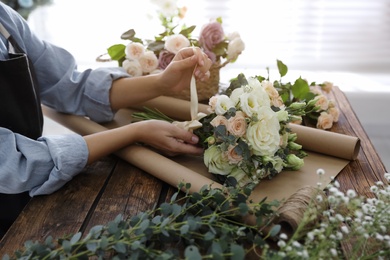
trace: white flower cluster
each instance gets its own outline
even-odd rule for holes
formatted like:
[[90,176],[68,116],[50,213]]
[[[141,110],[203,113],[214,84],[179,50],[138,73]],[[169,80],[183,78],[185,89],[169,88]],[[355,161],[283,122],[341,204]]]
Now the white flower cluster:
[[[279,248],[278,255],[284,257],[306,259],[334,259],[338,258],[361,259],[365,256],[376,256],[376,259],[386,259],[390,254],[390,186],[382,182],[378,182],[370,189],[373,193],[373,198],[369,198],[359,197],[354,190],[349,190],[345,193],[339,190],[337,181],[328,186],[329,193],[328,197],[320,200],[328,200],[330,207],[321,213],[317,228],[312,229],[302,238],[301,234],[294,234],[290,239],[284,234],[280,235],[278,243]],[[343,250],[341,245],[349,242],[352,246],[349,251]],[[390,173],[385,173],[385,178],[390,184]],[[300,225],[305,226],[307,220],[305,218]]]

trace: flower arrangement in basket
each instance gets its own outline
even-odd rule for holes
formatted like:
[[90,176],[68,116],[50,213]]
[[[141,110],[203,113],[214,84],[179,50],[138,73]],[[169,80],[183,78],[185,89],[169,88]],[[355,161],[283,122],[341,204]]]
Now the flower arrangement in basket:
[[[179,50],[185,47],[194,46],[200,47],[209,57],[213,63],[210,69],[210,78],[206,81],[197,81],[198,100],[202,101],[206,101],[212,96],[219,92],[220,69],[230,63],[235,62],[238,57],[245,48],[245,45],[237,31],[227,35],[223,30],[221,17],[213,20],[203,26],[198,39],[191,36],[196,26],[187,26],[183,25],[178,29],[179,23],[176,21],[184,16],[186,8],[178,8],[173,2],[167,5],[162,5],[161,1],[155,1],[156,4],[161,4],[160,9],[159,18],[165,30],[151,40],[137,38],[135,30],[131,29],[121,35],[121,39],[130,41],[127,45],[121,44],[116,44],[108,48],[109,60],[116,60],[131,76],[141,76],[159,72],[165,69]],[[173,97],[190,100],[190,90],[187,88]],[[101,54],[96,61],[106,61]],[[168,5],[169,12],[166,10]]]

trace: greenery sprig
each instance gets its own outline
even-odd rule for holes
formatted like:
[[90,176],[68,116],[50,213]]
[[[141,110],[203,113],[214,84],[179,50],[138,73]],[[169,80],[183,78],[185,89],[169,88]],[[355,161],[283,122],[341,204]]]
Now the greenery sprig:
[[[178,186],[179,190],[172,196],[170,201],[162,204],[157,208],[126,219],[119,215],[110,224],[94,226],[84,238],[80,232],[73,235],[55,240],[50,237],[43,243],[29,241],[25,243],[25,248],[15,252],[14,256],[5,256],[2,260],[18,259],[86,259],[93,256],[102,259],[197,259],[244,259],[247,254],[259,254],[258,249],[264,247],[267,238],[276,236],[281,228],[277,225],[267,229],[264,228],[271,225],[271,220],[275,214],[274,207],[279,206],[277,202],[267,203],[263,201],[253,205],[249,200],[250,189],[243,190],[230,187],[225,190],[213,189],[205,186],[198,192],[192,194],[179,192],[182,188],[189,190],[190,184],[182,184]],[[257,216],[255,225],[243,224],[242,219],[249,215]],[[261,230],[268,230],[264,235]]]

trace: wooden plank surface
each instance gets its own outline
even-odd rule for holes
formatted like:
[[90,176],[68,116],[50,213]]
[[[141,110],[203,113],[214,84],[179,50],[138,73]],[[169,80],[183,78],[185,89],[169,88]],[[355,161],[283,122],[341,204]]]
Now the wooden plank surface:
[[354,189],[359,194],[371,197],[374,195],[370,192],[370,187],[378,181],[385,181],[384,176],[386,170],[378,154],[370,141],[368,136],[359,121],[344,93],[339,88],[335,88],[330,94],[330,98],[334,99],[341,112],[339,122],[333,125],[332,131],[349,135],[359,137],[361,142],[361,148],[357,158],[357,160],[350,162],[336,178],[340,183],[340,189],[344,191],[350,189]]
[[55,193],[45,196],[38,196],[33,198],[1,241],[0,244],[0,257],[7,253],[9,254],[22,247],[25,241],[29,240],[36,241],[44,241],[48,236],[57,237],[78,232],[81,228],[90,211],[93,209],[95,201],[99,196],[101,187],[104,187],[112,172],[116,165],[117,157],[108,157],[89,166],[81,173]]

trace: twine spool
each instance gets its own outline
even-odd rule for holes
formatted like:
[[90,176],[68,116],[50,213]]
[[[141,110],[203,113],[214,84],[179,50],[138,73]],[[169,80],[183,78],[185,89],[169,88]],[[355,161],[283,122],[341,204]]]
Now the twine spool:
[[[310,220],[308,224],[301,231],[301,235],[312,229],[313,226],[318,222],[320,214],[329,207],[329,205],[326,199],[326,194],[321,190],[317,188],[309,186],[305,186],[292,195],[286,201],[278,210],[279,215],[274,221],[275,224],[280,224],[284,233],[290,236],[295,232],[305,216],[305,213],[310,213]],[[319,195],[321,195],[323,199],[319,201],[315,198]]]

